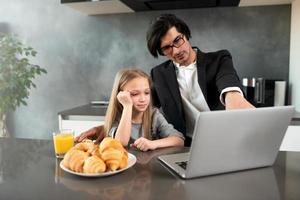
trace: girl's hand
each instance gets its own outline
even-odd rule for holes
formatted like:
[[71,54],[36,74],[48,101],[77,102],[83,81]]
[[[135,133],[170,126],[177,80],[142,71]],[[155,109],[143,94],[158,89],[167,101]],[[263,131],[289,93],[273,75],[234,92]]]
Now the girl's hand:
[[130,94],[128,91],[120,91],[117,96],[118,101],[122,104],[123,107],[130,106],[134,105],[133,104]]
[[143,137],[139,138],[136,140],[135,141],[132,145],[134,147],[142,151],[155,150],[156,148],[154,141],[149,140]]

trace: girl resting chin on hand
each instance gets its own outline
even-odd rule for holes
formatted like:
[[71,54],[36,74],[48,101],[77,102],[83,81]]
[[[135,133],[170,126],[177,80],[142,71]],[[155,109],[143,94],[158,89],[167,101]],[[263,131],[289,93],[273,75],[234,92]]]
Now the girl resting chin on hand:
[[177,146],[184,146],[184,138],[183,134],[179,132],[170,124],[167,121],[157,108],[152,109],[151,102],[151,79],[146,73],[138,69],[125,69],[118,72],[115,78],[113,87],[105,119],[104,130],[106,134],[120,141],[124,147],[130,145],[142,151],[146,151],[164,147]]

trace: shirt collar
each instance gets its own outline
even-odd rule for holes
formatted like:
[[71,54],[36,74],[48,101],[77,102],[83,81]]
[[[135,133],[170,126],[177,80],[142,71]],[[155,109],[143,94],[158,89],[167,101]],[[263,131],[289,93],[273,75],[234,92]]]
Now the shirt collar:
[[175,66],[177,70],[194,70],[196,67],[196,61],[195,61],[189,65],[187,66],[180,66],[180,64],[173,61],[173,63]]

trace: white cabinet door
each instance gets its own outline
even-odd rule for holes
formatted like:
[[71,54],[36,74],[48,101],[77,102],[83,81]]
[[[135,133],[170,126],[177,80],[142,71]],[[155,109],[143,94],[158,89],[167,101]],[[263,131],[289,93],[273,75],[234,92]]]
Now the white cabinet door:
[[70,129],[74,130],[75,136],[75,137],[77,136],[81,133],[93,127],[103,125],[104,123],[104,117],[99,117],[99,116],[94,118],[92,117],[84,118],[86,117],[68,117],[68,119],[64,119],[61,115],[58,116],[59,122],[59,129]]
[[300,151],[300,126],[289,126],[287,130],[281,145],[280,150],[281,151]]

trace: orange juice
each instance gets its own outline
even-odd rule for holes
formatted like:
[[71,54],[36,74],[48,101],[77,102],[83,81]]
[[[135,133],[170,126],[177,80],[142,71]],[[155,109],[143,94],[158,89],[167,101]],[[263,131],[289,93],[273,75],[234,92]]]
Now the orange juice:
[[72,146],[73,148],[74,142],[74,137],[73,133],[62,133],[58,134],[54,134],[53,137],[55,153],[56,153],[57,157],[59,157],[59,155],[63,156]]

